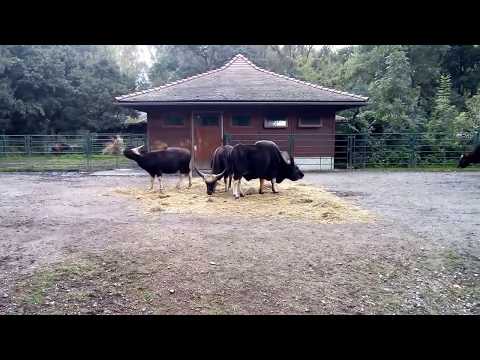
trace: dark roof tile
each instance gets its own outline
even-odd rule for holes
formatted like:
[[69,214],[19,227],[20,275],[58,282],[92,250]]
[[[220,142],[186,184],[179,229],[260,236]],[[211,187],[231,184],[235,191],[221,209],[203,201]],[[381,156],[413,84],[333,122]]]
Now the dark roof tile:
[[133,103],[140,102],[144,103],[181,102],[304,102],[344,102],[364,104],[369,98],[328,88],[275,73],[258,67],[245,57],[239,54],[223,66],[219,68],[170,83],[154,88],[117,97],[116,100],[120,103]]

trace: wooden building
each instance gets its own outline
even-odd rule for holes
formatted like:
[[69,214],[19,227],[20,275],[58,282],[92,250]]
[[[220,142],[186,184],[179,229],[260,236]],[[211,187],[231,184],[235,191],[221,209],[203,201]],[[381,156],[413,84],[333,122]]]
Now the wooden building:
[[305,169],[332,169],[335,145],[335,120],[337,111],[366,105],[368,98],[308,83],[271,72],[257,66],[242,55],[237,55],[221,68],[217,69],[151,89],[117,97],[115,102],[121,106],[130,107],[148,114],[147,123],[148,145],[150,149],[160,148],[165,145],[191,148],[196,166],[207,170],[210,165],[210,158],[215,148],[222,144],[251,143],[263,139],[275,141],[282,150],[290,151],[298,164]]

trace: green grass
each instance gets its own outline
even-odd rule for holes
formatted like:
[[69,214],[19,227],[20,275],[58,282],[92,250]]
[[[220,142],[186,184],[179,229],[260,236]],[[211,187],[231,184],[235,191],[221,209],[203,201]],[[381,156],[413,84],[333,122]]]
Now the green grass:
[[[15,172],[19,171],[30,172],[59,171],[81,171],[108,170],[123,167],[130,167],[135,163],[123,156],[107,155],[93,155],[89,158],[82,154],[42,155],[34,155],[30,156],[22,155],[13,155],[5,156],[0,154],[0,172]],[[382,165],[369,164],[364,168],[360,167],[355,170],[378,171],[426,171],[430,172],[443,171],[449,171],[453,172],[460,171],[480,171],[480,165],[470,166],[464,169],[458,168],[456,162],[445,164],[439,164],[419,165],[412,167],[401,166],[392,164]]]
[[133,162],[122,156],[108,155],[93,155],[88,158],[82,154],[64,154],[60,155],[36,155],[28,156],[22,155],[0,156],[0,172],[31,171],[85,171],[101,169],[112,169],[120,167],[129,167]]
[[[63,264],[53,268],[45,269],[36,273],[31,277],[22,283],[18,284],[17,291],[20,302],[31,305],[41,305],[45,302],[45,297],[50,291],[56,283],[62,280],[78,276],[86,276],[92,272],[92,267],[87,264]],[[78,292],[73,296],[80,298],[84,297],[85,294]]]

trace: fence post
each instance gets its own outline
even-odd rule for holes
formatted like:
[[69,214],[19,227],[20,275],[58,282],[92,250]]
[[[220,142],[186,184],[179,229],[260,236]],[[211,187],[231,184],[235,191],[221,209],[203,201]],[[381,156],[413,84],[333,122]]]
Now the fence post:
[[409,168],[416,167],[416,146],[417,138],[416,134],[411,134],[409,138],[409,144],[410,148],[409,157]]
[[30,135],[26,135],[24,136],[25,150],[26,153],[30,158],[31,154],[31,137]]
[[3,133],[2,138],[2,147],[0,153],[2,155],[7,156],[7,144],[6,137]]
[[224,147],[225,145],[229,145],[231,141],[231,135],[228,133],[224,133],[223,143]]
[[363,168],[365,169],[367,166],[368,152],[368,148],[366,147],[370,146],[370,140],[369,133],[367,133],[364,138],[363,163]]
[[292,158],[294,158],[294,151],[295,143],[295,139],[293,134],[289,134],[288,141],[289,153]]
[[352,160],[353,154],[353,149],[354,135],[348,135],[347,140],[347,169],[352,169],[353,167],[353,158]]
[[90,133],[88,133],[85,135],[84,144],[85,142],[84,149],[86,160],[86,165],[87,171],[91,171],[91,137]]
[[27,166],[29,169],[30,170],[31,165],[32,167],[32,163],[31,154],[32,156],[31,149],[31,136],[29,135],[25,135],[24,142],[25,140],[25,151],[27,155],[27,161],[26,159],[27,165]]

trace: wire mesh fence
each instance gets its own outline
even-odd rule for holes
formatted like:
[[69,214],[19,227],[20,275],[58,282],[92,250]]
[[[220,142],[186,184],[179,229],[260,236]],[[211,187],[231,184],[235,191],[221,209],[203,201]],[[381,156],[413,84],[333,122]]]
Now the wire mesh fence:
[[395,167],[413,168],[446,167],[456,166],[460,156],[467,151],[471,151],[476,144],[480,143],[480,133],[474,133],[462,135],[456,135],[441,133],[412,133],[352,134],[345,133],[329,134],[284,134],[246,133],[238,134],[233,133],[225,135],[225,143],[233,145],[241,143],[246,144],[252,144],[260,140],[268,139],[277,143],[282,151],[287,151],[297,159],[301,161],[303,167],[315,166],[321,168],[325,159],[332,159],[330,169],[390,168]]
[[120,168],[137,168],[136,163],[124,157],[120,149],[124,148],[139,146],[146,143],[146,136],[142,134],[127,134],[123,135],[111,134],[89,134],[85,135],[0,135],[0,171],[85,171],[104,170]]
[[[472,150],[474,146],[480,142],[480,132],[462,136],[440,133],[406,133],[356,134],[338,133],[334,135],[328,134],[289,134],[270,132],[272,133],[225,133],[224,142],[233,145],[241,143],[250,144],[260,140],[273,140],[282,151],[286,151],[300,161],[305,168],[320,169],[353,169],[402,167],[407,168],[448,167],[456,166],[461,153]],[[124,134],[120,135],[103,133],[82,135],[0,135],[0,171],[90,171],[123,168],[138,168],[136,163],[124,157],[119,149],[135,147],[142,145],[148,146],[145,134]]]

